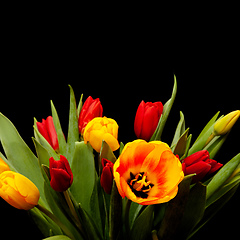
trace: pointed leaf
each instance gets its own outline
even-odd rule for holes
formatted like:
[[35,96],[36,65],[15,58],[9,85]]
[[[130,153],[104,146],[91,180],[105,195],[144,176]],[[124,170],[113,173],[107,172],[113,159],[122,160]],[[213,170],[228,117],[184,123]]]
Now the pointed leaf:
[[163,112],[158,123],[158,125],[153,135],[150,140],[150,141],[157,140],[161,140],[161,136],[165,125],[171,110],[173,104],[176,96],[177,90],[177,82],[175,74],[174,77],[174,85],[171,98],[165,103],[163,110]]
[[100,162],[102,158],[104,158],[112,162],[113,163],[115,163],[116,159],[116,157],[111,149],[107,143],[103,140],[102,147],[100,153]]
[[174,146],[174,151],[172,148],[172,151],[174,152],[175,156],[176,154],[180,156],[181,157],[185,152],[187,143],[189,128],[181,135],[181,136],[178,141],[175,147]]
[[171,149],[174,145],[176,145],[178,141],[181,136],[185,131],[185,122],[183,113],[180,110],[180,120],[177,126],[173,140],[171,145]]
[[73,90],[71,86],[69,84],[70,92],[70,101],[69,120],[68,132],[67,147],[67,151],[66,156],[69,162],[70,166],[71,166],[73,155],[75,147],[75,142],[79,141],[79,135],[78,122],[78,118],[77,113],[75,96]]
[[67,147],[65,137],[63,132],[62,129],[58,115],[55,107],[52,101],[51,102],[51,107],[53,120],[55,128],[57,133],[59,145],[59,150],[62,155],[66,156]]

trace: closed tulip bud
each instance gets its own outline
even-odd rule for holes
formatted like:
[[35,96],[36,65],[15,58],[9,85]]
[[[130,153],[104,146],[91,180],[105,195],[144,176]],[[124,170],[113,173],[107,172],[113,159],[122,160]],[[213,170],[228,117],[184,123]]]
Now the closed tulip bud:
[[98,152],[100,152],[103,140],[107,143],[112,150],[113,151],[117,150],[120,146],[117,139],[118,137],[118,125],[115,120],[110,118],[104,117],[96,117],[89,122],[85,128],[84,133],[84,141],[85,143],[89,142],[93,149],[94,149]]
[[228,114],[222,118],[217,121],[214,125],[214,135],[216,136],[220,135],[224,135],[229,132],[237,120],[240,116],[240,110],[236,110]]
[[39,191],[35,185],[29,179],[22,175],[18,173],[10,171],[5,171],[0,174],[0,196],[7,202],[14,207],[20,209],[28,210],[31,209],[37,205],[40,197],[40,195]]
[[113,181],[113,164],[112,162],[108,160],[103,158],[102,160],[102,164],[103,168],[100,181],[101,185],[106,193],[108,194],[112,193],[111,192]]
[[59,150],[59,145],[56,131],[54,125],[52,116],[48,116],[46,120],[42,119],[42,124],[41,122],[37,122],[37,126],[40,133],[48,142],[56,152],[57,151]]
[[182,167],[185,175],[195,174],[197,175],[192,178],[192,183],[195,183],[202,180],[205,176],[208,176],[220,169],[223,165],[223,164],[217,162],[217,161],[210,159],[209,158],[209,154],[207,150],[201,150],[189,156],[183,160]]
[[84,103],[79,116],[79,131],[82,135],[88,122],[90,122],[93,118],[98,117],[102,117],[103,109],[100,101],[99,98],[95,99],[95,100],[90,96],[89,96]]
[[5,171],[10,171],[10,169],[6,163],[4,162],[2,158],[0,158],[0,173],[4,172]]
[[163,111],[163,106],[161,102],[155,102],[155,103],[142,101],[139,106],[136,113],[134,124],[134,129],[135,133],[138,138],[143,139],[147,141],[150,139],[157,127],[160,118]]
[[52,188],[56,191],[61,192],[66,191],[71,185],[73,181],[73,175],[69,164],[67,159],[62,155],[60,155],[60,160],[56,161],[52,156],[49,160],[49,167],[51,179],[50,184]]

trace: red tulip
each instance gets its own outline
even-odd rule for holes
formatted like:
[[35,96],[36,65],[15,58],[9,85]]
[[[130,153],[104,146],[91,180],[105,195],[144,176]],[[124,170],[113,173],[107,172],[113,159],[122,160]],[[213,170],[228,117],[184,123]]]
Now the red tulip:
[[144,103],[146,102],[142,101],[139,106],[136,113],[134,125],[134,130],[137,137],[145,140],[148,141],[151,137],[156,129],[157,126],[160,118],[163,111],[163,106],[161,102],[156,102],[154,103],[150,102]]
[[73,175],[69,164],[67,159],[62,155],[60,155],[60,160],[56,161],[52,156],[49,160],[49,166],[51,179],[50,184],[52,188],[56,191],[61,192],[66,191],[71,185],[73,181]]
[[110,161],[108,160],[103,158],[102,160],[102,164],[103,168],[100,181],[101,185],[106,193],[109,194],[111,193],[112,186],[113,180],[113,166],[114,164]]
[[103,109],[100,101],[99,98],[95,99],[95,100],[90,96],[89,96],[84,103],[79,116],[79,131],[82,135],[88,122],[90,122],[93,118],[98,117],[102,117],[102,115]]
[[195,173],[197,174],[192,179],[192,183],[195,183],[201,180],[206,176],[208,176],[218,170],[224,165],[220,163],[217,163],[217,161],[210,159],[209,158],[209,154],[207,150],[201,150],[191,155],[184,159],[182,164],[183,170],[185,175],[189,175]]
[[52,116],[48,116],[46,120],[42,119],[42,123],[40,122],[38,122],[36,123],[39,131],[41,135],[45,138],[55,151],[58,151],[59,149],[59,145],[56,131],[54,125]]

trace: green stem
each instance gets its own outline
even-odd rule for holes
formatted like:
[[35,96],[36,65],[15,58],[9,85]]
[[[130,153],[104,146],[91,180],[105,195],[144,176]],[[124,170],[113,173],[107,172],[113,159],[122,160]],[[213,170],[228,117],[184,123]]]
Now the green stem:
[[207,146],[209,143],[209,142],[213,141],[211,140],[216,136],[214,135],[216,134],[212,133],[207,140],[203,148]]
[[72,214],[75,221],[75,223],[82,233],[84,233],[81,222],[80,221],[77,213],[74,206],[70,196],[69,193],[69,191],[67,190],[63,192],[65,199],[69,207],[71,214]]
[[76,240],[75,238],[70,231],[57,217],[44,207],[38,204],[39,205],[34,206],[37,208],[42,212],[56,223],[63,231],[67,236],[74,240]]

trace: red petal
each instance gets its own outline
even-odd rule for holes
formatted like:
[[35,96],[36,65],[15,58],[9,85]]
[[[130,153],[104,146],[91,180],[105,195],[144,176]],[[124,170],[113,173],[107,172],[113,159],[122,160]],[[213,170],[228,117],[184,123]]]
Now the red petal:
[[57,150],[59,149],[59,145],[57,135],[53,121],[53,120],[52,116],[48,116],[50,117],[47,117],[46,122],[46,126],[50,140],[50,145],[54,148],[52,149]]
[[142,128],[143,119],[145,106],[145,101],[144,103],[143,99],[138,107],[135,118],[134,125],[134,130],[137,137],[140,138],[140,136]]
[[104,167],[102,172],[100,181],[101,185],[104,189],[104,191],[108,194],[112,193],[111,192],[113,180],[113,176],[112,171],[110,167]]

